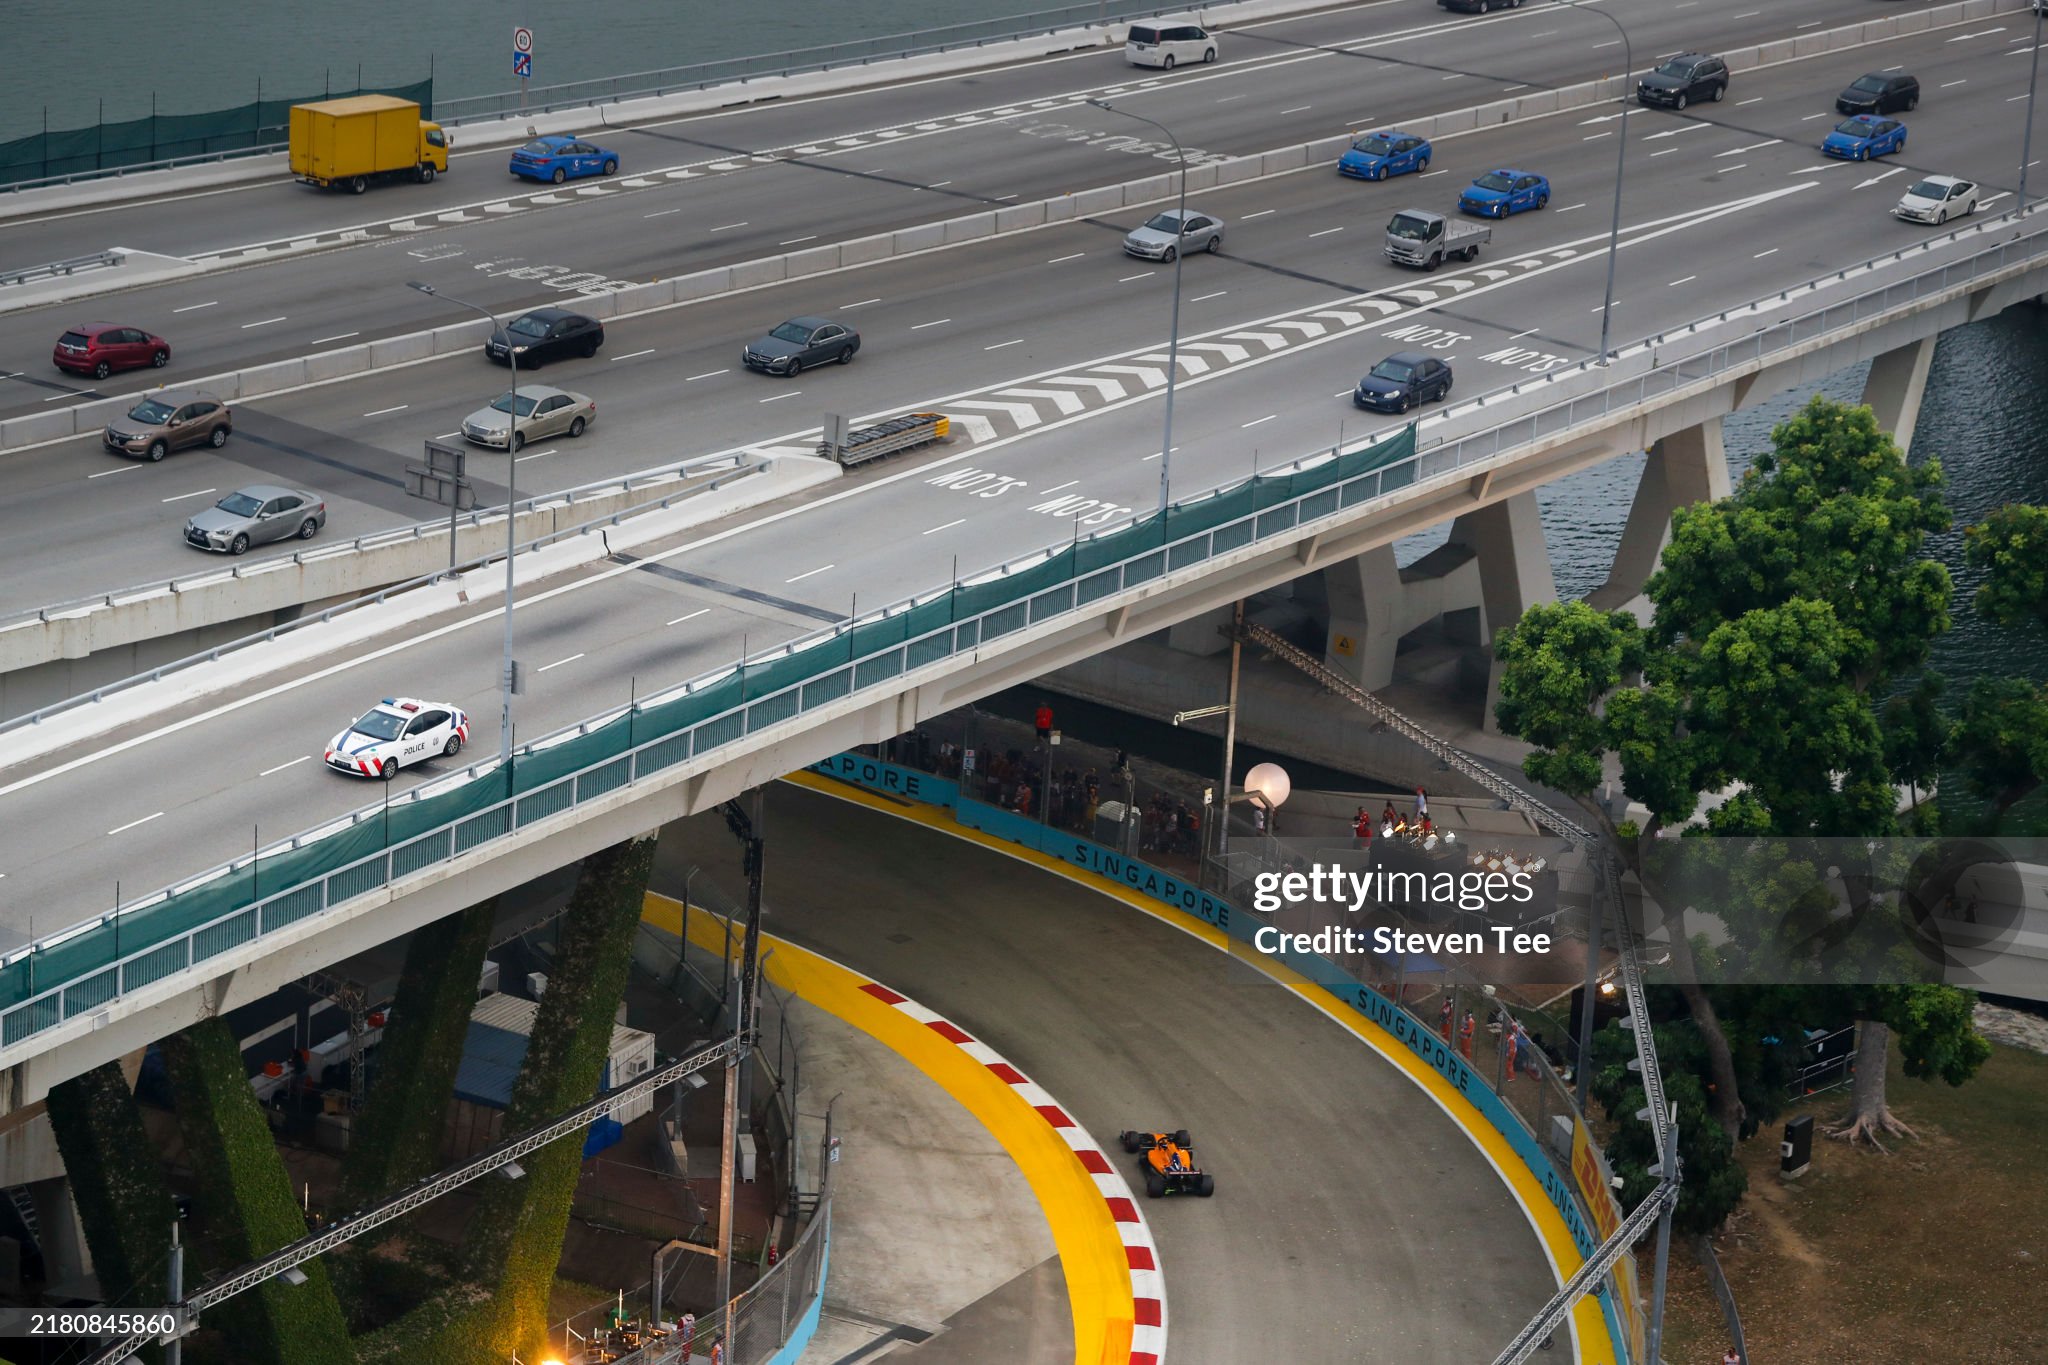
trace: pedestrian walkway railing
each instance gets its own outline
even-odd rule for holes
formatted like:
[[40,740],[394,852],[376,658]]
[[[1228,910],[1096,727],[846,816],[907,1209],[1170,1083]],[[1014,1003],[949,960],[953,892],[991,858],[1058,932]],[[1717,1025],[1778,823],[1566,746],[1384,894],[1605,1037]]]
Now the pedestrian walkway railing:
[[[907,674],[978,653],[1003,638],[1078,613],[1263,542],[1294,543],[1312,526],[1333,525],[1418,484],[1494,460],[1523,442],[1604,430],[1616,414],[1823,339],[1831,328],[1868,322],[2039,263],[2048,253],[2039,213],[2004,219],[1976,252],[1758,329],[1754,335],[1664,360],[1658,351],[1747,312],[1762,317],[1775,299],[1725,312],[1631,350],[1637,373],[1585,369],[1603,387],[1419,451],[1415,426],[1364,445],[1320,451],[1269,472],[1209,491],[1113,529],[960,579],[930,592],[811,634],[523,746],[507,768],[482,764],[415,789],[389,805],[366,807],[0,957],[0,1059],[26,1039],[246,944],[686,763],[696,764],[753,735],[857,695],[899,691]],[[1842,280],[1879,269],[1873,264],[1838,272]]]

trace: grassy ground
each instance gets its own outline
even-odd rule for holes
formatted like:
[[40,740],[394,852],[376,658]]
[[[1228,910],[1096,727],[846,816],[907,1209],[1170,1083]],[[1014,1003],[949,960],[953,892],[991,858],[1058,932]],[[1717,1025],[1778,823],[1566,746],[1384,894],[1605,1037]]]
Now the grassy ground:
[[[1816,1137],[1812,1166],[1796,1183],[1778,1177],[1775,1127],[1739,1149],[1749,1173],[1749,1192],[1715,1245],[1740,1310],[1752,1359],[1770,1365],[1887,1365],[1907,1361],[1966,1361],[1973,1365],[2035,1365],[2048,1360],[2048,1315],[2041,1306],[2048,1283],[2048,1183],[2042,1160],[2048,1141],[2048,1057],[1998,1044],[1979,1076],[1961,1089],[1904,1079],[1895,1051],[1888,1089],[1893,1112],[1920,1135],[1889,1142],[1890,1156]],[[1664,1357],[1668,1365],[1717,1365],[1728,1342],[1704,1274],[1689,1255],[1674,1244]],[[1839,1092],[1806,1109],[1825,1125],[1845,1106]],[[1640,1260],[1647,1289],[1652,1261]]]

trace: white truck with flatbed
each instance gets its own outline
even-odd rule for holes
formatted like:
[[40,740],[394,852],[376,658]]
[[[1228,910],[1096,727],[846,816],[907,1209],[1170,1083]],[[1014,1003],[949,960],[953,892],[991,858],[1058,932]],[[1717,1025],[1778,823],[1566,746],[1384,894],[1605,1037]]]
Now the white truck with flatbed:
[[1423,210],[1409,209],[1397,212],[1388,223],[1385,233],[1385,255],[1394,263],[1433,271],[1446,259],[1474,260],[1481,246],[1490,240],[1490,225],[1447,218],[1443,215]]

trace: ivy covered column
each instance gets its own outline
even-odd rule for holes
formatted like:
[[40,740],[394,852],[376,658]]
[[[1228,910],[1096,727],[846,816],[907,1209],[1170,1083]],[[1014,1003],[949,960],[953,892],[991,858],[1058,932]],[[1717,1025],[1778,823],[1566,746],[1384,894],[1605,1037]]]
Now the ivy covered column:
[[[170,1227],[177,1214],[160,1163],[149,1156],[155,1149],[145,1130],[138,1104],[118,1062],[109,1062],[51,1089],[46,1106],[106,1303],[152,1309],[166,1303]],[[144,1353],[147,1360],[161,1359],[159,1347]]]
[[[251,1090],[238,1047],[226,1024],[216,1017],[196,1024],[165,1042],[170,1078],[197,1184],[196,1203],[216,1263],[223,1268],[239,1265],[300,1239],[307,1227],[264,1115]],[[228,1332],[229,1358],[239,1365],[353,1365],[354,1360],[342,1314],[324,1267],[317,1259],[302,1267],[307,1281],[296,1286],[275,1278],[208,1313],[207,1324]]]
[[342,1208],[359,1209],[439,1168],[444,1116],[451,1098],[498,901],[493,898],[425,926],[412,935],[393,1005],[392,1021],[380,1045],[378,1078],[363,1112],[355,1122],[342,1171]]

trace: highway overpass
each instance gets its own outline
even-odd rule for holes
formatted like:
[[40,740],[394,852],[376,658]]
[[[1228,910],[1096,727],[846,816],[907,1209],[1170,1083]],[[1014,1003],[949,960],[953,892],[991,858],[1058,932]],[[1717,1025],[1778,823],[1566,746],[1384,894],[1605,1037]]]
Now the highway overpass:
[[[2005,113],[2026,83],[2006,5],[1983,5],[1990,18],[1738,75],[1729,101],[1675,115],[1606,109],[1510,122],[1444,141],[1442,177],[1364,187],[1315,170],[1203,192],[1200,204],[1232,224],[1224,252],[1187,263],[1172,514],[1153,518],[1167,273],[1117,254],[1114,222],[1075,221],[851,270],[741,295],[620,324],[600,359],[547,378],[617,396],[584,445],[648,465],[674,448],[801,448],[806,426],[761,438],[762,403],[862,414],[931,406],[981,416],[986,427],[937,457],[845,478],[628,553],[530,558],[516,622],[528,677],[516,767],[429,768],[377,794],[349,789],[307,754],[378,695],[423,694],[493,714],[498,601],[489,571],[175,672],[0,735],[0,918],[14,938],[0,1028],[9,1106],[216,1008],[808,762],[1310,571],[1340,572],[1410,531],[1465,516],[1492,625],[1547,591],[1532,489],[1621,452],[1662,446],[1610,594],[1625,599],[1676,493],[1712,484],[1719,418],[1753,400],[1871,359],[1887,423],[1909,430],[1933,337],[2048,289],[2048,221],[2007,217],[2010,195],[1961,228],[1909,229],[1883,212],[1909,173],[1956,170],[2003,194],[2018,141]],[[1392,207],[1449,200],[1460,179],[1500,164],[1542,168],[1558,188],[1550,209],[1505,222],[1480,262],[1426,276],[1399,274],[1377,258],[1378,227]],[[304,391],[284,401],[295,429],[374,432],[382,408],[412,425],[386,459],[476,403],[449,374],[472,356]],[[1901,166],[1825,162],[1814,148],[1831,93],[1864,68],[1910,63],[1930,93]],[[843,308],[869,339],[856,365],[785,383],[732,372],[731,346],[776,317]],[[1419,423],[1360,417],[1340,397],[1381,353],[1432,344],[1459,363],[1458,394]],[[1428,27],[1432,41],[1508,41],[1487,79],[1501,86],[1537,53],[1586,47],[1559,6]],[[1610,365],[1596,363],[1614,137],[1631,143]],[[1233,109],[1223,67],[1149,87]],[[407,252],[372,272],[396,286],[434,267]],[[1334,122],[1400,123],[1403,111],[1354,110],[1355,96],[1327,113]],[[1307,78],[1277,63],[1259,104]],[[194,461],[175,465],[180,480],[243,477]],[[816,213],[816,195],[788,195],[782,223]],[[497,747],[487,719],[471,735],[476,753]],[[1371,655],[1332,653],[1363,680]],[[170,463],[99,484],[160,478]],[[978,193],[1009,182],[978,168]],[[1445,86],[1480,77],[1435,69]]]

